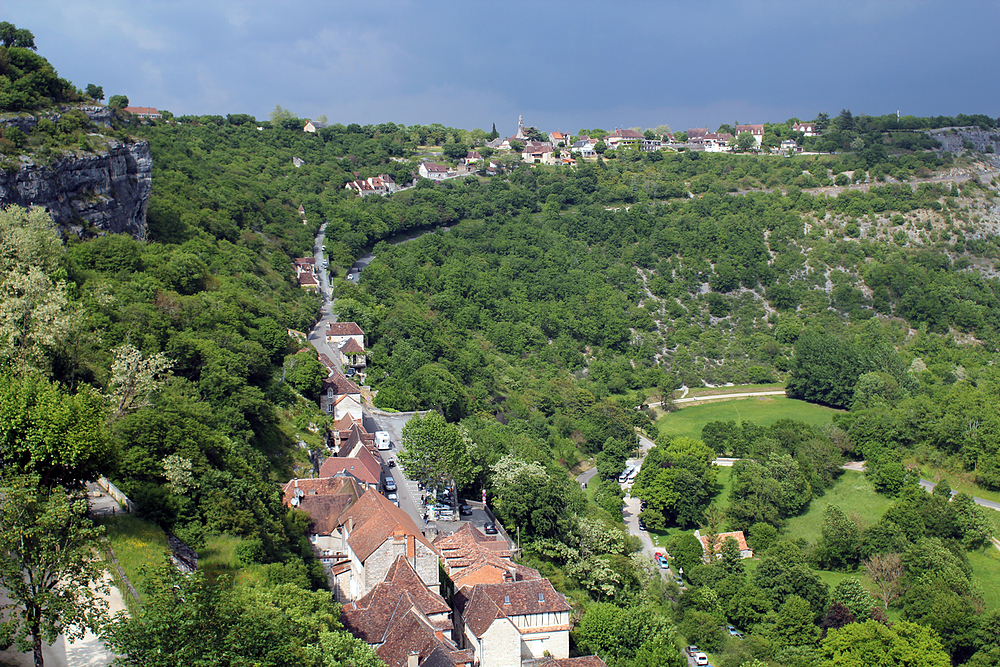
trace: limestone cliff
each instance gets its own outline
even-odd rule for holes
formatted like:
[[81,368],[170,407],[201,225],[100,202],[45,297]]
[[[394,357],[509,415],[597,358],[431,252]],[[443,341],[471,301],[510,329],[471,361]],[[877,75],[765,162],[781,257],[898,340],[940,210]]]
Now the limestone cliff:
[[64,232],[86,235],[106,233],[124,233],[143,239],[146,231],[146,212],[151,189],[152,160],[148,141],[123,142],[107,137],[104,149],[94,153],[80,151],[63,155],[39,164],[26,157],[21,158],[20,169],[0,169],[0,205],[42,206],[50,212],[55,222]]

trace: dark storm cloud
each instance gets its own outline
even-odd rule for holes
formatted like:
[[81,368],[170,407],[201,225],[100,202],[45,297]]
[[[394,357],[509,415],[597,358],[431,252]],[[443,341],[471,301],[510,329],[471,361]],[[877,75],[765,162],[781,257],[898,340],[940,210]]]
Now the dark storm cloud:
[[856,113],[880,114],[900,111],[911,114],[1000,113],[992,75],[1000,61],[1000,46],[992,34],[1000,16],[1000,2],[848,0],[837,3],[771,1],[631,2],[582,1],[512,2],[447,1],[436,3],[398,1],[346,2],[83,2],[38,0],[6,9],[4,19],[33,31],[41,54],[78,86],[97,82],[109,94],[124,93],[136,104],[187,114],[251,113],[262,119],[278,104],[304,118],[325,114],[333,122],[443,123],[464,128],[497,126],[503,132],[513,131],[518,113],[540,128],[575,132],[582,127],[716,126],[720,123],[779,121],[849,108]]

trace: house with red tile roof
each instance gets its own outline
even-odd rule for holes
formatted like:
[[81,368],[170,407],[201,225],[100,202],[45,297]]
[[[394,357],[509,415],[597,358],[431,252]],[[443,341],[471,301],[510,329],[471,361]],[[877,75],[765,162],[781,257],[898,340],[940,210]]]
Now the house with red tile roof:
[[307,529],[307,535],[313,549],[332,580],[332,570],[335,565],[345,560],[347,556],[338,534],[339,518],[349,506],[358,501],[364,493],[365,487],[352,475],[341,473],[327,478],[311,479],[292,479],[283,488],[283,504],[287,507],[303,511],[310,515],[310,523]]
[[381,470],[381,459],[374,455],[368,447],[361,445],[351,449],[348,456],[332,456],[327,458],[320,467],[319,478],[331,477],[339,473],[346,473],[351,475],[367,488],[378,489],[382,483]]
[[704,128],[689,128],[687,131],[687,137],[689,143],[694,139],[700,138],[710,133],[708,127]]
[[346,630],[376,648],[383,643],[394,620],[414,608],[425,617],[436,632],[440,631],[444,637],[451,639],[453,627],[450,605],[438,593],[427,588],[405,556],[398,555],[387,572],[385,579],[358,600],[344,604],[342,611],[342,620]]
[[608,148],[614,149],[633,146],[640,146],[644,138],[643,134],[631,129],[620,129],[616,128],[613,132],[604,137],[604,141]]
[[348,507],[337,520],[341,551],[348,556],[333,568],[335,594],[339,600],[355,600],[361,598],[386,578],[390,568],[398,556],[405,557],[429,590],[439,589],[439,554],[410,516],[374,489],[368,489],[359,500]]
[[307,257],[303,258],[297,258],[293,260],[293,264],[299,285],[304,288],[317,289],[319,285],[315,269],[315,263],[316,261],[314,257]]
[[599,656],[593,655],[591,656],[584,656],[572,658],[558,659],[553,659],[539,663],[537,667],[608,667],[606,663]]
[[355,322],[334,322],[329,324],[326,333],[326,339],[328,344],[332,347],[338,347],[349,339],[353,339],[363,350],[365,345],[363,330]]
[[452,641],[435,629],[429,619],[418,611],[415,607],[411,607],[407,612],[397,619],[393,620],[386,633],[384,642],[375,649],[376,655],[390,667],[473,667],[475,663],[472,649],[461,649]]
[[714,543],[710,545],[709,540],[709,536],[701,534],[697,529],[694,534],[702,546],[703,552],[703,558],[708,562],[711,553],[717,558],[721,558],[721,552],[724,545],[729,537],[735,539],[739,547],[742,558],[753,558],[753,552],[748,545],[743,531],[739,531],[720,533],[715,536]]
[[553,145],[558,147],[559,142],[563,142],[564,146],[568,146],[570,142],[570,135],[558,131],[554,131],[549,134],[550,141]]
[[513,562],[510,547],[506,541],[496,536],[485,535],[482,531],[469,523],[464,523],[460,529],[450,534],[440,534],[434,539],[433,543],[440,553],[443,567],[456,590],[478,584],[538,579],[542,578],[538,570]]
[[330,377],[323,381],[320,396],[320,407],[324,412],[333,416],[334,420],[338,421],[348,415],[355,421],[360,423],[363,418],[361,394],[361,389],[339,371],[335,371]]
[[551,144],[546,142],[527,142],[521,153],[523,161],[531,163],[551,164],[555,164],[554,150]]
[[764,124],[751,124],[747,125],[736,125],[736,137],[745,132],[750,133],[753,137],[757,148],[761,148],[764,131]]
[[341,365],[345,367],[351,367],[357,369],[361,369],[366,367],[366,356],[364,346],[358,343],[354,337],[348,339],[339,345],[338,349],[340,356]]
[[390,194],[396,191],[397,187],[393,178],[387,174],[380,175],[356,180],[349,182],[345,185],[345,189],[355,191],[362,197],[373,194],[382,195]]
[[476,661],[483,667],[505,667],[520,665],[522,661],[550,657],[559,659],[568,658],[571,607],[546,578],[534,580],[513,581],[496,584],[481,584],[463,588],[454,596],[456,639],[460,639],[462,647],[474,649]]
[[433,180],[445,180],[449,175],[450,168],[446,165],[427,162],[421,162],[418,168],[418,172],[419,176]]
[[797,132],[801,132],[804,136],[809,137],[818,136],[819,133],[816,127],[815,123],[809,122],[804,123],[795,123],[792,127],[792,131]]
[[163,116],[157,109],[148,107],[139,107],[129,106],[123,108],[123,111],[130,113],[140,118],[159,119]]

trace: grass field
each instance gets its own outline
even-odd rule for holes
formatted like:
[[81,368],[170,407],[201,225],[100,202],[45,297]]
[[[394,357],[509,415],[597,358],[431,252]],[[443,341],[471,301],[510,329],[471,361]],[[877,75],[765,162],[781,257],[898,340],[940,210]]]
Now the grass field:
[[991,545],[986,551],[969,552],[968,557],[973,570],[972,580],[979,586],[987,610],[991,611],[1000,609],[1000,551]]
[[143,569],[152,569],[162,564],[169,550],[166,535],[160,527],[155,524],[127,514],[119,514],[115,516],[101,518],[100,523],[105,526],[107,537],[121,566],[132,585],[141,591],[142,573]]
[[199,550],[199,567],[211,580],[222,574],[236,575],[240,567],[236,554],[236,547],[242,542],[241,538],[224,535],[214,535],[206,538],[204,548]]
[[687,404],[682,408],[657,420],[656,425],[660,433],[676,436],[687,436],[700,439],[702,429],[706,423],[713,421],[751,421],[763,426],[768,426],[781,419],[792,419],[815,425],[827,424],[838,410],[780,396],[773,397],[758,397],[693,405]]
[[920,466],[921,478],[932,481],[936,483],[942,480],[946,480],[953,491],[965,493],[980,498],[1000,503],[1000,493],[983,488],[975,483],[975,472],[967,471],[958,473],[933,466],[929,464],[920,465],[914,459],[908,459],[906,463]]
[[855,516],[860,519],[862,526],[866,527],[876,523],[892,503],[894,499],[876,493],[873,486],[863,473],[846,471],[823,496],[812,499],[807,513],[790,519],[781,533],[782,537],[794,540],[801,538],[811,543],[816,541],[821,535],[821,528],[825,511],[831,505],[837,505],[848,517]]

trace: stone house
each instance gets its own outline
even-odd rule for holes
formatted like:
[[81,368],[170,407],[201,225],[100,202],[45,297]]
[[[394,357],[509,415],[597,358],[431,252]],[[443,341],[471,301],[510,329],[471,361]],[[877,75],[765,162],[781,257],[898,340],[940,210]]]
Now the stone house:
[[439,594],[428,589],[405,557],[398,555],[386,575],[385,579],[358,600],[345,604],[342,610],[342,620],[346,630],[376,648],[384,642],[394,619],[414,608],[424,616],[436,633],[440,632],[442,636],[451,639],[452,632],[451,607]]
[[360,388],[338,371],[336,371],[322,383],[320,398],[320,407],[324,412],[333,416],[335,422],[346,416],[350,416],[352,420],[360,423],[363,417],[361,393]]
[[338,350],[340,355],[340,361],[342,366],[355,368],[356,369],[361,369],[366,367],[366,356],[364,346],[359,344],[355,338],[350,338],[338,346]]
[[399,555],[407,559],[428,590],[437,590],[440,584],[439,575],[438,553],[410,516],[374,489],[367,489],[359,500],[348,507],[337,520],[337,533],[342,551],[347,557],[333,568],[335,595],[341,600],[358,600],[386,578],[390,568]]
[[456,637],[464,648],[473,648],[476,661],[483,667],[517,667],[525,660],[540,659],[544,657],[569,658],[570,607],[563,596],[558,593],[546,578],[534,580],[508,581],[497,584],[479,584],[461,589],[454,597]]
[[304,132],[315,133],[322,128],[326,127],[326,124],[318,121],[308,120],[305,125],[303,129]]
[[353,475],[341,473],[330,477],[309,479],[292,479],[283,488],[283,504],[288,507],[304,511],[310,515],[310,523],[307,529],[307,535],[311,545],[331,580],[333,567],[347,558],[338,533],[338,520],[341,514],[364,494],[365,488]]

